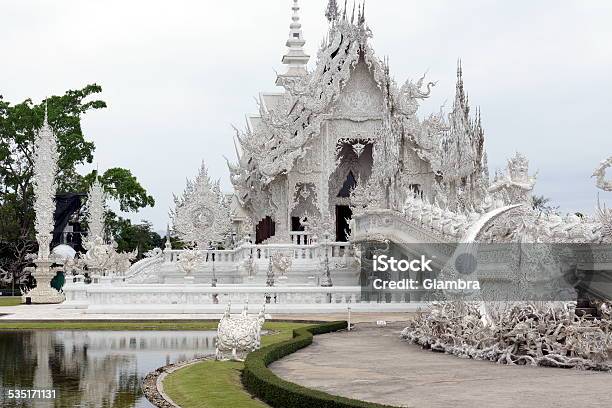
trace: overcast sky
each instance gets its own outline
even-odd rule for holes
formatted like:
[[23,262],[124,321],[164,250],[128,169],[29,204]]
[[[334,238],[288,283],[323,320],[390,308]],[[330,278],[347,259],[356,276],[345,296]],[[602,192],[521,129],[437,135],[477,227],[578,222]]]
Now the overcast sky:
[[[110,108],[88,114],[83,121],[85,135],[97,145],[95,158],[100,170],[117,166],[130,168],[157,201],[156,207],[131,216],[134,220],[149,219],[159,231],[164,229],[174,193],[182,192],[186,177],[194,177],[202,159],[206,162],[213,177],[221,179],[225,190],[231,190],[223,154],[233,159],[231,123],[244,128],[244,114],[256,112],[255,96],[262,91],[275,91],[275,70],[282,71],[280,61],[289,30],[291,0],[176,1],[130,0],[84,1],[80,0],[1,0],[0,5],[0,92],[7,101],[18,102],[31,96],[35,101],[95,82],[103,87],[102,97]],[[446,100],[453,102],[456,58],[463,59],[465,85],[472,104],[482,109],[491,172],[505,166],[506,159],[518,150],[529,156],[532,171],[540,171],[537,192],[549,197],[564,210],[592,211],[598,193],[590,176],[597,163],[612,154],[612,24],[612,0],[489,1],[369,0],[366,19],[374,34],[373,45],[379,57],[389,56],[392,74],[399,84],[428,70],[430,79],[439,81],[432,98],[421,107],[421,116],[436,110]],[[312,69],[319,44],[327,30],[324,12],[327,0],[302,0],[302,22]]]

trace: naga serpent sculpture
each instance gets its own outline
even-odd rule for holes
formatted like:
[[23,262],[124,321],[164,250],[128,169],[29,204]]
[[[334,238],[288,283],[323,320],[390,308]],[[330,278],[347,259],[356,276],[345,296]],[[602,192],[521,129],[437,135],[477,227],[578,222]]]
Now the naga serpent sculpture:
[[[607,192],[612,192],[612,180],[606,180],[606,170],[612,166],[612,156],[606,160],[602,161],[592,175],[596,178],[596,186],[600,189]],[[607,208],[605,205],[601,205],[598,198],[597,216],[602,225],[603,231],[603,235],[612,238],[612,209]]]

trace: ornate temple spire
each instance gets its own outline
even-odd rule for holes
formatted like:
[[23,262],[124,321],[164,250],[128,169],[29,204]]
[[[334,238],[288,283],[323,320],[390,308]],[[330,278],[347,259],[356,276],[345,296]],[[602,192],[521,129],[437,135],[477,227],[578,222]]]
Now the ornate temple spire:
[[45,102],[45,112],[43,124],[35,136],[34,151],[33,170],[34,174],[33,178],[35,221],[36,238],[39,245],[38,259],[45,260],[49,257],[52,234],[54,227],[54,214],[56,206],[55,200],[56,190],[57,189],[56,178],[59,156],[57,144],[57,139],[48,121],[47,106]]
[[467,101],[466,102],[466,97],[464,89],[464,84],[462,74],[463,74],[462,65],[461,59],[458,59],[457,64],[457,72],[456,95],[456,103],[461,106],[465,106]]
[[94,182],[91,186],[88,195],[88,215],[87,219],[88,225],[88,235],[87,240],[92,242],[97,239],[104,239],[105,222],[104,217],[106,206],[106,195],[97,176]]
[[293,0],[293,11],[292,22],[290,25],[290,29],[289,38],[286,43],[288,50],[282,59],[282,63],[288,66],[287,73],[278,76],[277,85],[282,85],[282,78],[304,76],[308,74],[306,66],[311,56],[305,54],[303,46],[306,44],[302,32],[299,13],[300,8],[298,4],[298,0]]
[[335,21],[337,20],[339,16],[339,12],[336,0],[329,0],[325,15],[329,22]]
[[360,26],[365,24],[365,0],[364,1],[363,3],[359,8],[358,25],[360,25]]
[[172,250],[171,233],[170,226],[171,225],[167,224],[166,237],[165,249],[168,250]]

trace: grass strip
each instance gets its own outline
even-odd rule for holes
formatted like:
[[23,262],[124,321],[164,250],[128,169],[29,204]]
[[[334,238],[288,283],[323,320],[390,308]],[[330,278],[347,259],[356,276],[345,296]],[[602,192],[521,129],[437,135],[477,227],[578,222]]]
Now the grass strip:
[[[253,398],[243,387],[241,383],[241,373],[244,367],[244,362],[202,361],[178,370],[168,375],[164,380],[164,392],[176,403],[183,408],[225,408],[229,407],[252,408],[258,408],[267,407],[267,405]],[[262,336],[262,343],[264,347],[291,339],[294,329],[311,326],[311,324],[283,322],[269,322],[264,325],[264,330],[274,330],[273,334]]]

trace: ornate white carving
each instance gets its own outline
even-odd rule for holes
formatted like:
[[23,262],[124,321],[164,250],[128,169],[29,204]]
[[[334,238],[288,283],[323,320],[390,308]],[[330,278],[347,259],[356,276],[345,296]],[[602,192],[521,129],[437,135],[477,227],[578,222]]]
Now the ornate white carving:
[[94,240],[97,238],[103,239],[105,235],[105,226],[104,215],[106,207],[106,195],[101,184],[97,178],[89,189],[87,204],[88,202],[88,212],[87,216],[88,230],[87,240]]
[[[598,220],[602,225],[601,233],[604,238],[612,243],[612,209],[607,208],[604,203],[603,207],[598,198],[598,203],[596,211],[596,216]],[[602,161],[596,170],[594,171],[593,176],[597,178],[596,186],[602,190],[608,192],[612,191],[612,181],[606,179],[606,170],[612,167],[612,156],[606,160]]]
[[36,266],[34,273],[37,283],[36,287],[23,295],[24,301],[26,297],[31,298],[32,303],[62,303],[65,299],[64,295],[50,286],[50,282],[56,274],[56,268],[52,268],[53,261],[50,257],[50,247],[54,225],[56,182],[59,155],[57,147],[57,139],[48,121],[46,109],[43,125],[36,134],[34,145],[33,172],[35,224],[36,238],[39,246],[38,257],[34,262]]
[[260,348],[261,342],[261,329],[265,321],[265,305],[261,310],[258,316],[254,317],[248,316],[248,302],[240,316],[231,316],[231,303],[229,303],[223,316],[219,323],[217,331],[217,336],[216,359],[221,360],[243,361],[247,354]]
[[276,279],[283,280],[287,280],[287,275],[292,266],[293,256],[293,251],[276,251],[271,258],[271,262],[275,272]]
[[529,163],[526,157],[517,152],[513,158],[509,159],[506,171],[503,175],[497,174],[490,187],[489,192],[498,196],[503,200],[505,204],[519,204],[528,202],[531,193],[536,181],[536,176],[529,176]]
[[601,162],[594,172],[592,177],[596,177],[596,186],[600,189],[604,191],[612,191],[612,180],[606,180],[606,170],[612,167],[612,157],[609,158]]
[[205,165],[203,162],[195,181],[188,180],[186,188],[180,197],[175,196],[175,209],[171,214],[175,232],[183,242],[196,246],[201,249],[207,249],[211,244],[215,245],[221,243],[227,238],[231,228],[231,224],[229,212],[229,206],[220,190],[219,182],[211,182]]
[[159,267],[164,263],[164,254],[162,250],[158,248],[154,248],[153,250],[149,251],[144,254],[145,258],[133,264],[126,273],[125,276],[124,281],[131,284],[146,283],[150,284],[159,283]]
[[103,276],[113,276],[117,275],[122,276],[131,268],[131,262],[138,256],[138,249],[127,253],[117,252],[117,243],[113,240],[109,245],[100,237],[96,237],[94,240],[88,239],[83,242],[83,246],[87,251],[81,258],[83,262],[91,273],[95,275],[100,274]]
[[611,345],[612,338],[606,334],[612,326],[610,312],[610,304],[604,305],[608,313],[600,320],[591,320],[575,315],[575,303],[545,303],[541,304],[519,303],[509,303],[494,315],[483,314],[480,304],[461,302],[433,303],[430,311],[419,314],[402,332],[401,337],[406,340],[432,350],[444,352],[462,357],[493,361],[502,364],[516,365],[517,364],[600,370],[611,371],[612,367],[608,359],[608,349]]
[[48,260],[50,253],[50,246],[54,227],[55,197],[57,187],[56,182],[56,175],[58,171],[58,165],[59,155],[57,147],[57,139],[51,127],[48,122],[47,113],[45,113],[44,123],[35,136],[33,167],[33,176],[35,223],[36,237],[39,247],[38,260]]
[[[283,79],[284,94],[263,95],[260,101],[259,115],[251,119],[245,132],[238,132],[237,136],[242,152],[237,154],[238,164],[229,164],[232,180],[243,204],[252,215],[254,222],[271,215],[283,230],[287,213],[277,211],[279,207],[293,209],[296,204],[290,193],[281,205],[273,196],[273,183],[289,179],[288,192],[292,193],[297,174],[317,175],[321,211],[334,210],[335,205],[349,205],[347,198],[336,196],[350,169],[358,177],[369,178],[373,173],[375,187],[382,190],[380,202],[381,207],[399,210],[405,198],[404,184],[420,184],[426,192],[435,182],[439,190],[435,193],[439,202],[448,203],[453,210],[487,209],[488,173],[484,148],[484,138],[479,111],[472,118],[463,86],[462,68],[458,66],[455,102],[447,118],[442,110],[421,121],[417,116],[419,102],[429,97],[435,82],[426,82],[425,75],[416,81],[408,80],[399,88],[391,77],[388,62],[379,60],[368,42],[372,35],[363,15],[356,20],[344,17],[332,19],[329,34],[318,53],[316,70],[310,74]],[[363,167],[361,161],[368,144],[373,144],[373,163],[368,163],[362,174],[356,174],[354,167]],[[343,149],[346,141],[352,150]],[[284,239],[284,231],[278,239]]]
[[193,277],[193,273],[202,261],[202,256],[199,250],[195,249],[186,249],[180,253],[179,258],[177,265],[180,270],[184,272],[186,277]]
[[130,269],[132,262],[138,256],[138,249],[128,253],[123,253],[117,252],[117,244],[114,240],[109,243],[105,240],[105,219],[106,201],[107,197],[98,179],[96,179],[93,183],[88,194],[88,199],[87,203],[88,209],[87,219],[88,223],[88,233],[87,238],[82,242],[86,253],[80,257],[82,262],[96,278],[100,273],[103,276],[123,276]]

